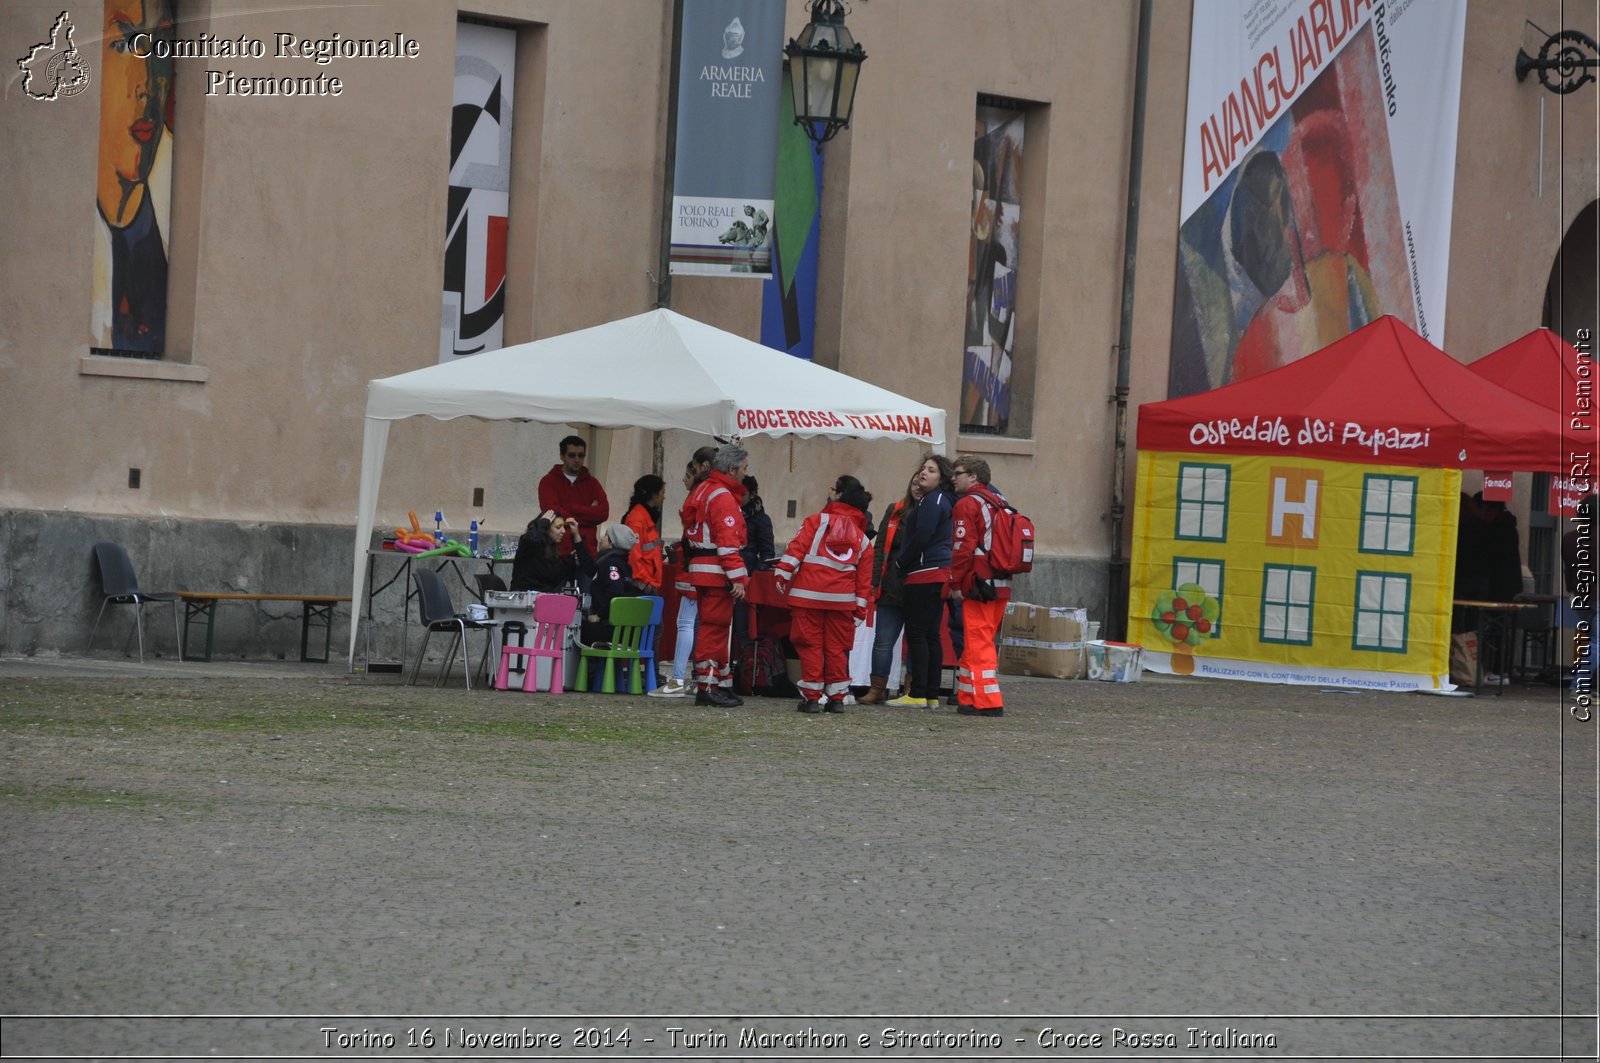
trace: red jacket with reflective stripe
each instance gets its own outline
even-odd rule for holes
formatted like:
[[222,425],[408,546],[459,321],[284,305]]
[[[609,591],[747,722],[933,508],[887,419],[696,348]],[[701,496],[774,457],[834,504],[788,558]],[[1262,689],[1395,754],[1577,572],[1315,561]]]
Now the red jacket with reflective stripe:
[[642,504],[635,504],[626,515],[624,523],[637,534],[638,540],[629,553],[629,564],[634,581],[638,584],[655,588],[658,594],[663,581],[664,567],[661,538],[654,519],[648,509]]
[[986,554],[992,543],[992,507],[1003,505],[1004,499],[988,485],[978,485],[957,498],[952,517],[952,587],[966,596],[970,595],[975,579],[988,579],[995,587],[998,601],[1008,601],[1011,595],[1009,577],[994,577]]
[[859,510],[840,502],[830,502],[823,510],[808,517],[776,566],[776,573],[792,607],[851,611],[856,618],[864,619],[870,594],[873,549],[863,530],[864,518]]
[[741,507],[745,491],[743,485],[722,472],[712,470],[706,478],[694,486],[679,514],[683,525],[688,582],[697,587],[719,587],[729,583],[744,584],[748,575],[740,550],[746,543],[746,530]]

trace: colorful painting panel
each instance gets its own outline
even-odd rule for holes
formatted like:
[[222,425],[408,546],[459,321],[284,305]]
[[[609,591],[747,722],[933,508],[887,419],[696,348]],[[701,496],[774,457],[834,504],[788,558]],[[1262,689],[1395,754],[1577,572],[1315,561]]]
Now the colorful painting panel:
[[973,169],[973,199],[966,302],[960,421],[963,430],[1004,434],[1009,426],[1011,409],[1019,230],[1021,212],[1020,187],[1024,137],[1024,112],[981,103],[977,108]]
[[157,358],[165,351],[168,286],[168,238],[172,191],[171,181],[173,61],[157,57],[154,42],[173,40],[176,16],[173,0],[104,0],[99,72],[101,87],[95,239],[92,260],[91,347],[113,353]]
[[1453,0],[1426,5],[1386,5],[1357,0],[1290,0],[1270,6],[1247,0],[1219,0],[1195,9],[1168,396],[1190,395],[1267,372],[1324,347],[1384,314],[1392,314],[1425,337],[1442,334],[1465,6]]

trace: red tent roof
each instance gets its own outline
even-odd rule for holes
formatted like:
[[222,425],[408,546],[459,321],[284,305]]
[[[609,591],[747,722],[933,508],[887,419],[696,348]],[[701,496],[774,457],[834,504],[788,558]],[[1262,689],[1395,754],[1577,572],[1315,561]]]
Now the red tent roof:
[[1546,328],[1538,328],[1471,364],[1470,370],[1506,389],[1557,412],[1570,449],[1593,456],[1596,447],[1595,396],[1596,364],[1590,356],[1579,352],[1560,335]]
[[1147,450],[1300,456],[1380,464],[1527,471],[1563,471],[1563,435],[1545,407],[1505,390],[1453,359],[1389,314],[1310,355],[1268,373],[1203,393],[1140,406],[1136,445]]

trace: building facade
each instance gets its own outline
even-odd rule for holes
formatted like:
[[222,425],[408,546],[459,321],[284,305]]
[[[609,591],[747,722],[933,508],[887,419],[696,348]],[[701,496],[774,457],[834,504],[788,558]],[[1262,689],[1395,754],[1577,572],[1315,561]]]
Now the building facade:
[[[126,544],[147,589],[347,593],[367,381],[439,362],[445,325],[498,301],[497,345],[520,343],[643,312],[669,293],[672,309],[752,338],[761,332],[761,284],[753,279],[662,275],[674,16],[672,0],[391,0],[378,8],[251,0],[92,1],[63,13],[59,3],[19,0],[0,7],[0,38],[17,60],[0,105],[0,184],[16,209],[0,270],[0,559],[0,654],[79,652],[100,603],[89,548],[104,538]],[[998,485],[1036,520],[1041,561],[1017,596],[1107,615],[1130,534],[1136,404],[1168,397],[1175,302],[1192,26],[1206,4],[1153,0],[1142,62],[1139,3],[1062,0],[856,0],[848,24],[867,51],[851,127],[824,148],[814,347],[817,362],[951,411],[948,452],[986,457]],[[1433,340],[1467,362],[1547,322],[1571,338],[1595,326],[1596,85],[1560,96],[1515,75],[1515,57],[1564,27],[1599,35],[1595,2],[1468,0],[1465,16],[1445,324]],[[378,524],[440,513],[511,541],[537,510],[536,486],[571,426],[412,419],[393,426]],[[882,505],[901,495],[922,451],[914,444],[752,438],[752,464],[781,543],[845,471],[860,476]],[[491,270],[460,261],[456,223],[476,209],[451,165],[470,144],[456,90],[464,40],[492,30],[510,87],[476,106],[502,126]],[[650,432],[579,430],[620,520],[632,482],[654,462]],[[299,619],[261,609],[220,619],[219,647],[235,656],[291,652]],[[140,317],[141,243],[129,235],[146,197],[163,205],[143,214],[159,237],[166,298],[159,315]],[[662,444],[670,515],[682,500],[676,473],[703,438],[668,432]],[[140,32],[188,43],[127,71]],[[1531,477],[1518,477],[1525,526],[1559,530],[1538,514]],[[973,362],[973,347],[1003,345],[1005,380]],[[989,201],[1010,226],[999,271]],[[801,0],[784,0],[789,37],[806,23]],[[166,627],[153,625],[152,646],[173,653]],[[1125,348],[1126,416],[1115,402]]]

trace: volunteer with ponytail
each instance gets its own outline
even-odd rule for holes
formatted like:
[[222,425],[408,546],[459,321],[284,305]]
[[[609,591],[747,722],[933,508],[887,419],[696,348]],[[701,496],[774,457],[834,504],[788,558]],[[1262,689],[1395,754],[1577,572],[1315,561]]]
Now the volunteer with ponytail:
[[839,476],[824,508],[808,517],[776,566],[779,590],[786,596],[791,622],[790,638],[800,656],[802,697],[796,709],[805,713],[842,712],[850,690],[849,660],[856,625],[864,621],[871,581],[872,547],[866,532],[866,509],[872,497],[854,476]]

